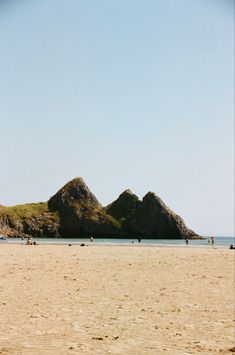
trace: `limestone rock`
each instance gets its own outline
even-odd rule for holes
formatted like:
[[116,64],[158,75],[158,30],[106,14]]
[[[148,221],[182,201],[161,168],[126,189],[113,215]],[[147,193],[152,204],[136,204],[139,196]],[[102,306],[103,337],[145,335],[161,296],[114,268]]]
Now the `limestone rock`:
[[79,177],[72,180],[65,185],[53,196],[49,199],[48,204],[50,211],[57,211],[63,214],[67,212],[75,209],[77,214],[86,212],[92,209],[99,208],[101,206],[95,196],[91,192],[81,177]]
[[85,236],[102,237],[130,237],[153,238],[190,238],[199,237],[192,231],[187,228],[182,218],[169,209],[158,196],[150,192],[141,200],[129,190],[124,191],[116,200],[104,209],[86,185],[82,178],[75,178],[62,187],[55,195],[50,198],[48,202],[34,203],[9,207],[0,206],[0,234],[8,236],[24,236],[29,235],[37,237],[81,237]]
[[134,213],[130,215],[124,223],[122,227],[122,234],[131,236],[131,235],[140,237],[149,238],[170,238],[174,239],[187,237],[190,238],[195,236],[197,234],[187,228],[182,218],[169,209],[159,197],[153,192],[148,192],[144,197],[142,201],[138,206]]
[[116,219],[125,219],[131,215],[137,208],[141,202],[140,202],[139,198],[128,189],[123,192],[115,201],[106,207],[106,212],[110,215]]
[[60,229],[59,229],[61,236],[65,237],[94,236],[117,236],[119,231],[119,223],[113,218],[107,214],[92,192],[89,189],[84,182],[82,178],[75,178],[59,190],[48,202],[49,209],[52,211],[57,211],[60,215]]
[[52,213],[48,211],[47,203],[37,203],[35,204],[28,204],[9,207],[0,206],[0,233],[7,236],[14,237],[20,237],[30,235],[36,237],[59,237],[59,222],[58,216],[56,213]]

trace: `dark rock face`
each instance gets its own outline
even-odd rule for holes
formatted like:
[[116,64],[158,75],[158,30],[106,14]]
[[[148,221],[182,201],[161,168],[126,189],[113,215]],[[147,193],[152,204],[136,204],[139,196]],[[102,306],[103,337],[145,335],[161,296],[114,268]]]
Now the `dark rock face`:
[[150,191],[143,199],[135,211],[123,224],[121,233],[124,235],[130,235],[147,238],[171,238],[175,239],[179,238],[192,237],[197,235],[192,231],[187,228],[182,218],[170,210],[163,202],[160,198]]
[[84,182],[82,178],[79,177],[72,180],[65,185],[53,196],[49,199],[48,204],[50,211],[58,211],[62,214],[72,210],[76,209],[77,213],[81,212],[81,213],[85,212],[89,210],[101,207],[101,206],[95,196],[91,192]]
[[129,190],[125,190],[118,198],[118,199],[106,207],[106,212],[113,217],[117,219],[125,219],[129,217],[137,208],[140,204],[141,203],[138,197],[135,195]]
[[166,206],[161,199],[151,192],[150,192],[141,200],[129,190],[124,191],[116,200],[104,209],[86,185],[82,178],[75,178],[64,186],[53,196],[49,199],[48,203],[43,203],[21,205],[10,207],[0,206],[0,234],[8,236],[24,236],[29,235],[37,237],[47,236],[48,237],[81,237],[85,236],[102,237],[169,238],[187,238],[199,237],[192,231],[187,228],[183,220]]
[[59,231],[62,237],[66,237],[91,236],[89,235],[98,236],[114,236],[118,235],[119,229],[119,225],[117,221],[110,216],[106,214],[104,210],[96,198],[91,192],[84,182],[82,178],[75,178],[58,191],[48,202],[49,209],[52,211],[58,211],[60,215],[60,227]]
[[0,233],[7,236],[16,237],[24,237],[30,235],[36,237],[60,237],[59,232],[59,225],[58,220],[53,213],[44,213],[40,215],[33,215],[29,217],[22,217],[16,216],[7,210],[5,213],[1,212],[0,217]]
[[60,237],[59,230],[59,224],[54,217],[52,213],[48,213],[41,216],[31,218],[27,218],[23,220],[23,231],[24,235],[31,235],[35,237]]
[[4,235],[11,236],[21,236],[23,233],[23,226],[22,221],[17,219],[10,215],[6,213],[1,213],[0,216],[0,233]]

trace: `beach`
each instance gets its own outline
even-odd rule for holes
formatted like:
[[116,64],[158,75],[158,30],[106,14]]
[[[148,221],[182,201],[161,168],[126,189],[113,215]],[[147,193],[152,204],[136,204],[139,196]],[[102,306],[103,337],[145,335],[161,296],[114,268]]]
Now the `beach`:
[[41,354],[45,355],[68,354],[137,354],[141,355],[156,354],[232,354],[234,346],[234,250],[208,247],[194,248],[185,246],[181,247],[122,246],[118,245],[106,246],[91,245],[87,247],[60,245],[43,245],[33,246],[0,244],[0,354]]

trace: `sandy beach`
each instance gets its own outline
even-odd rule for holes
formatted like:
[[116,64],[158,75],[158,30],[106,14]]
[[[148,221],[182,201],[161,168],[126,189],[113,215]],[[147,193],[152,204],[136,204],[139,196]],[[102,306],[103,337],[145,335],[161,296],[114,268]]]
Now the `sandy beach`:
[[166,248],[139,246],[91,246],[87,247],[59,245],[42,245],[36,246],[14,245],[0,245],[0,354],[41,354],[45,355],[68,354],[147,354],[232,354],[234,346],[234,251],[225,249],[201,248]]

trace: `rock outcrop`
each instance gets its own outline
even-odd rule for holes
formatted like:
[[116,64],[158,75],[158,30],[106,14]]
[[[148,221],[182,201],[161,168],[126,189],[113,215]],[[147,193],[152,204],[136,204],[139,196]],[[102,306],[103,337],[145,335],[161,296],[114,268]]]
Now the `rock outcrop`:
[[83,237],[87,236],[100,237],[175,238],[196,238],[200,236],[187,228],[182,218],[169,209],[158,196],[150,192],[141,200],[129,190],[124,191],[115,201],[106,207],[102,207],[95,196],[86,185],[82,178],[75,178],[63,187],[45,203],[29,204],[11,207],[0,206],[0,234],[8,236],[25,236],[29,235],[37,237]]
[[0,206],[0,234],[1,234],[13,237],[21,237],[25,236],[30,235],[37,237],[59,237],[59,217],[57,213],[52,213],[48,210],[47,203],[36,203],[34,204],[30,204],[20,205],[12,207],[8,207]]
[[90,236],[118,236],[120,224],[111,216],[106,213],[96,198],[85,184],[82,178],[75,178],[58,191],[48,202],[49,211],[57,211],[60,216],[60,226],[59,231],[62,237],[69,236],[69,237]]
[[76,210],[78,214],[91,210],[93,210],[102,207],[98,201],[93,193],[89,189],[81,177],[77,177],[69,182],[65,185],[53,196],[49,199],[48,204],[50,211],[57,211],[63,214],[71,211],[72,210]]
[[142,237],[147,238],[178,238],[183,238],[187,237],[190,238],[195,236],[197,234],[187,228],[182,218],[169,209],[159,197],[155,193],[149,192],[144,197],[142,201],[138,206],[134,212],[126,219],[122,226],[121,234],[125,235]]
[[141,203],[138,197],[134,194],[128,189],[123,192],[118,198],[118,199],[106,207],[106,209],[107,213],[116,219],[125,219],[129,217],[137,208],[140,204]]

